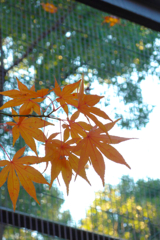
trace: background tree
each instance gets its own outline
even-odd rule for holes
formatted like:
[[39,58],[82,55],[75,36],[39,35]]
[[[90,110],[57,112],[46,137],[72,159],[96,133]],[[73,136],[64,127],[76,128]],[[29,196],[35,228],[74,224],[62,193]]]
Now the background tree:
[[123,200],[124,202],[126,198],[130,196],[134,196],[137,203],[140,204],[142,201],[145,205],[146,202],[150,202],[152,204],[156,207],[157,217],[158,218],[151,219],[149,216],[145,219],[148,221],[148,225],[150,229],[150,235],[153,237],[150,239],[154,239],[154,236],[156,237],[155,239],[158,239],[160,236],[160,224],[159,226],[160,218],[160,205],[159,201],[160,193],[160,180],[158,179],[155,180],[148,178],[148,180],[141,179],[136,182],[136,185],[133,180],[133,179],[128,176],[123,176],[123,177],[118,187],[121,193],[123,193]]
[[[133,127],[140,128],[148,123],[148,116],[151,109],[143,101],[140,85],[140,81],[144,80],[149,70],[154,73],[156,67],[159,62],[158,56],[158,46],[155,42],[159,38],[158,33],[146,28],[121,19],[116,25],[112,26],[104,21],[105,17],[110,15],[74,1],[54,0],[53,4],[58,10],[52,14],[43,8],[44,1],[29,1],[5,0],[1,1],[0,16],[2,22],[0,31],[1,69],[1,89],[15,88],[15,76],[19,77],[21,81],[30,84],[35,82],[37,88],[54,85],[54,77],[63,84],[69,81],[73,81],[81,76],[82,71],[85,73],[86,87],[96,79],[101,83],[106,83],[106,91],[112,85],[116,94],[128,107],[128,113],[121,122],[121,126],[129,128]],[[151,66],[151,61],[154,61],[154,66]],[[109,98],[106,103],[109,104]]]
[[[146,193],[150,191],[153,192],[153,188],[148,188],[148,186],[154,183],[154,180],[146,182],[140,179],[135,186],[134,180],[125,175],[120,184],[115,187],[106,185],[104,191],[100,191],[96,193],[96,196],[94,201],[90,208],[87,212],[86,218],[81,220],[81,227],[86,229],[95,231],[103,233],[109,235],[122,238],[129,239],[136,239],[140,240],[147,239],[159,239],[160,231],[160,226],[159,203],[157,206],[155,196],[151,199],[142,194],[147,188]],[[143,182],[143,188],[142,186],[141,182]],[[138,194],[141,192],[141,195]]]

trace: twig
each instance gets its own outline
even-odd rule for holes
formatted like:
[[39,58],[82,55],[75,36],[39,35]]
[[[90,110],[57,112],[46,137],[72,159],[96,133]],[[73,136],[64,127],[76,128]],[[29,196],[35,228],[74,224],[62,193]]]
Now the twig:
[[42,118],[42,117],[55,119],[58,120],[62,120],[56,117],[50,116],[53,112],[52,110],[52,112],[46,115],[45,114],[39,115],[31,114],[25,115],[11,114],[3,112],[0,112],[0,115],[2,115],[10,117],[37,117]]

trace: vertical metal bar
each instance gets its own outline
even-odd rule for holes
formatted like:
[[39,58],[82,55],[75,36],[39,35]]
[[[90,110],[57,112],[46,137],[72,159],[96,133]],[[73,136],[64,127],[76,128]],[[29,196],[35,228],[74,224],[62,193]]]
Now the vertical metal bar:
[[78,240],[78,236],[76,226],[75,227],[75,240]]
[[53,235],[55,238],[56,235],[55,226],[54,222],[52,225],[53,229]]
[[60,235],[57,235],[61,238],[62,237],[61,234],[61,229],[59,224],[58,227],[58,234]]
[[73,240],[72,231],[70,226],[69,228],[69,232],[70,240]]
[[62,238],[67,239],[67,233],[66,226],[64,226],[64,237]]

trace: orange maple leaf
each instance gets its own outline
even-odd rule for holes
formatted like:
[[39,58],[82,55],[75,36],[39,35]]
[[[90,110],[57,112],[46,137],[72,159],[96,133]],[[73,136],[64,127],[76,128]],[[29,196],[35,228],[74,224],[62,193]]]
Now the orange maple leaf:
[[86,134],[85,131],[88,130],[89,130],[93,127],[92,126],[84,122],[75,122],[75,116],[74,113],[71,117],[71,119],[67,118],[68,122],[68,124],[64,124],[61,126],[65,129],[64,132],[64,141],[65,141],[71,136],[72,139],[76,139],[77,140],[82,137],[87,135]]
[[31,95],[35,92],[35,88],[34,85],[32,86],[30,90],[22,83],[17,79],[19,78],[16,78],[19,90],[10,90],[2,92],[0,92],[0,94],[13,98],[19,98],[28,97],[33,96]]
[[52,14],[57,12],[57,6],[56,8],[53,4],[49,3],[44,4],[46,3],[41,3],[42,6],[44,10],[50,13],[52,13]]
[[[39,118],[33,117],[29,118],[25,117],[13,117],[13,118],[15,122],[6,122],[7,125],[13,126],[12,130],[13,140],[13,146],[19,137],[21,135],[27,145],[37,154],[36,146],[34,138],[39,141],[44,142],[45,140],[44,134],[39,128],[45,127],[49,125],[55,125]],[[14,115],[18,115],[16,111],[13,108],[12,110],[12,114]]]
[[95,116],[96,115],[105,119],[112,121],[107,114],[103,111],[96,107],[93,106],[98,103],[103,96],[93,95],[88,95],[84,94],[84,82],[82,78],[81,83],[81,84],[79,92],[77,95],[78,101],[74,104],[72,105],[75,106],[78,110],[74,113],[78,118],[79,113],[83,113],[86,117],[87,119],[89,118],[98,126],[104,131],[106,131],[105,127],[104,126]]
[[[45,98],[48,93],[49,93],[49,89],[44,89],[38,90],[36,93],[34,85],[32,86],[30,90],[22,83],[17,78],[17,82],[19,90],[10,90],[2,92],[0,92],[1,95],[7,96],[12,98],[14,99],[10,100],[4,104],[0,107],[0,110],[11,107],[19,106],[22,105],[19,111],[20,115],[26,115],[31,113],[34,111],[38,114],[40,115],[41,114],[40,107],[38,104],[38,102],[42,102]],[[37,99],[34,99],[35,98]]]
[[119,18],[115,16],[112,15],[104,17],[104,21],[101,23],[109,23],[111,28],[113,26],[120,23],[120,18]]
[[55,100],[60,103],[61,107],[63,108],[67,115],[68,115],[68,108],[67,104],[76,104],[75,98],[76,96],[76,94],[72,94],[73,91],[78,87],[81,80],[78,81],[78,82],[71,84],[70,84],[66,86],[61,90],[61,89],[56,80],[55,81],[55,88],[54,88],[50,91],[54,91],[54,93],[59,97]]
[[[16,153],[14,156],[12,161],[5,160],[1,160],[0,163],[0,167],[4,167],[0,173],[0,187],[7,181],[8,189],[9,193],[13,206],[14,211],[15,211],[17,199],[19,194],[20,187],[20,183],[22,184],[23,188],[27,191],[30,196],[34,198],[37,203],[40,204],[36,196],[35,186],[34,188],[33,182],[44,184],[49,184],[40,172],[32,167],[28,165],[27,157],[20,157],[24,154],[25,146],[18,151]],[[30,156],[29,162],[33,164],[35,163],[35,157],[33,157],[33,160]]]
[[[77,173],[79,159],[72,153],[74,146],[70,146],[75,142],[72,140],[68,140],[70,141],[65,142],[55,139],[49,139],[51,140],[47,142],[45,148],[46,146],[47,151],[46,152],[46,157],[44,157],[45,160],[43,161],[50,161],[51,163],[51,179],[50,188],[52,185],[53,181],[57,178],[60,173],[61,172],[62,172],[62,176],[66,186],[67,190],[67,195],[69,191],[69,184],[71,180],[72,176],[72,169]],[[78,173],[78,175],[85,179],[89,184],[90,184],[86,176],[85,169],[81,169]]]
[[[117,163],[123,164],[130,168],[128,164],[125,161],[121,154],[114,148],[109,144],[113,144],[128,140],[130,139],[128,138],[121,138],[116,136],[112,136],[108,134],[107,134],[100,129],[96,126],[91,129],[83,139],[77,143],[77,146],[75,146],[74,152],[81,157],[80,158],[77,173],[83,169],[89,160],[89,158],[95,170],[100,177],[104,186],[104,181],[105,165],[104,160],[102,154],[106,156],[109,159]],[[106,124],[105,126],[107,131],[109,131],[114,125],[118,120],[114,121],[116,122]]]

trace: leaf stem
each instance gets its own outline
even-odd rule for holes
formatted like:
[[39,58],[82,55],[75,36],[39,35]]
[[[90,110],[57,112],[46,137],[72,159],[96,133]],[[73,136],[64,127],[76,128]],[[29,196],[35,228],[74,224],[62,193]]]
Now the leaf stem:
[[45,110],[45,112],[50,105],[51,104],[52,104],[53,110],[54,112],[55,110],[54,101],[56,100],[52,101],[52,100],[48,95],[47,97],[51,102],[47,107]]
[[12,160],[10,158],[6,151],[0,143],[0,145],[1,147],[7,156],[10,161]]

